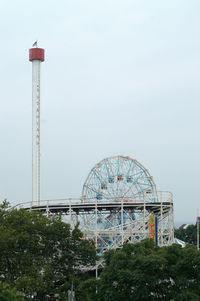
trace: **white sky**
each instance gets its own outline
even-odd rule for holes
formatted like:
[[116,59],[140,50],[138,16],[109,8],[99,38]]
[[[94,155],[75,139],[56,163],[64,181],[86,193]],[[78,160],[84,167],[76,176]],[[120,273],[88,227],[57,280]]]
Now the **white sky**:
[[195,222],[196,211],[200,204],[200,156],[200,141],[199,137],[200,121],[200,90],[199,86],[200,74],[200,0],[170,0],[166,1],[156,0],[90,0],[30,1],[26,0],[12,1],[0,0],[1,58],[0,78],[1,82],[0,113],[0,200],[6,198],[13,204],[22,201],[31,200],[31,129],[32,123],[31,108],[31,64],[28,60],[28,50],[37,38],[40,46],[46,48],[46,61],[42,64],[41,101],[41,155],[42,199],[74,197],[80,196],[83,184],[91,168],[104,158],[114,155],[127,155],[136,159],[148,169],[156,182],[158,190],[168,190],[174,193],[175,222]]

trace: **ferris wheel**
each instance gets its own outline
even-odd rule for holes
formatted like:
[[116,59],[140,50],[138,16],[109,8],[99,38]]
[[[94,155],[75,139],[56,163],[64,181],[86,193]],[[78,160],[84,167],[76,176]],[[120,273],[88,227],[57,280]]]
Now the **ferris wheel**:
[[95,199],[99,201],[103,200],[116,201],[122,200],[125,201],[140,202],[145,200],[151,202],[156,202],[156,187],[154,182],[151,176],[146,168],[136,160],[126,156],[113,156],[103,160],[94,167],[90,172],[83,186],[82,195],[82,199],[92,203]]
[[[154,181],[146,168],[136,160],[126,156],[114,156],[105,159],[98,163],[94,167],[90,172],[83,186],[82,195],[82,200],[87,207],[91,203],[90,210],[80,212],[79,216],[82,221],[82,226],[86,237],[92,239],[96,242],[96,246],[100,255],[109,249],[116,248],[122,246],[125,241],[137,241],[146,237],[149,212],[145,210],[144,203],[155,203],[158,201],[156,187]],[[133,204],[139,204],[134,209],[132,206]]]

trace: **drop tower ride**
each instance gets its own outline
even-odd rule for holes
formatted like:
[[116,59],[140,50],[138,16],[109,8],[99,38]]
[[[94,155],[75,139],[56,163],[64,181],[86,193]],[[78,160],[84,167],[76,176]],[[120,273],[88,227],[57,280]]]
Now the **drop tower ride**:
[[37,47],[37,42],[33,45],[36,45],[36,48],[29,49],[29,59],[32,63],[32,206],[40,206],[40,66],[44,59],[44,49]]

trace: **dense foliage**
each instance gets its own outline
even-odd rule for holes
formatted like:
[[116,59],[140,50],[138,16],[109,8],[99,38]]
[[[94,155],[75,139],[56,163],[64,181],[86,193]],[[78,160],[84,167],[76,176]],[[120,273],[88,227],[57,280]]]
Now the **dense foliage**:
[[178,228],[180,229],[175,229],[175,234],[174,232],[175,237],[187,243],[193,244],[196,245],[197,243],[197,226],[193,224],[189,225],[188,225],[186,229],[182,228],[183,229]]
[[18,292],[17,292],[15,288],[10,288],[7,284],[3,283],[0,282],[0,300],[3,301],[24,301],[24,298],[22,294]]
[[[85,295],[81,300],[93,301],[91,300],[104,301],[119,301],[124,300],[128,301],[134,300],[143,301],[168,300],[181,301],[185,300],[192,301],[196,301],[200,300],[200,254],[195,247],[188,245],[185,249],[178,245],[174,245],[167,247],[156,247],[151,240],[145,240],[137,244],[125,244],[122,249],[109,251],[105,256],[105,266],[98,281],[91,280],[87,280],[84,287],[85,291]],[[98,292],[94,298],[97,287]]]
[[77,226],[72,232],[69,224],[62,222],[60,216],[49,218],[38,211],[27,211],[23,209],[19,210],[5,210],[5,203],[1,206],[0,213],[0,281],[8,284],[24,294],[26,299],[37,300],[45,300],[47,295],[59,295],[61,300],[66,300],[67,292],[71,285],[73,277],[78,278],[80,273],[80,266],[94,265],[96,257],[96,251],[93,243],[82,239],[82,234]]

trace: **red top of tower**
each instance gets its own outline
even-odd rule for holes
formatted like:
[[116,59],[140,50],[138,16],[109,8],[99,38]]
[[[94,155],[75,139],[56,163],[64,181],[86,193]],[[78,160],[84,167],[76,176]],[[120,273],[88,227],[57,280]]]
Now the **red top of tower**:
[[32,48],[30,49],[29,50],[29,61],[38,60],[42,61],[43,63],[44,59],[44,49],[40,48]]

